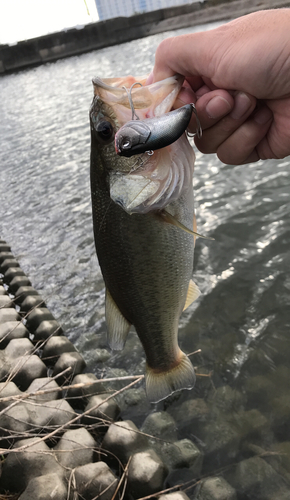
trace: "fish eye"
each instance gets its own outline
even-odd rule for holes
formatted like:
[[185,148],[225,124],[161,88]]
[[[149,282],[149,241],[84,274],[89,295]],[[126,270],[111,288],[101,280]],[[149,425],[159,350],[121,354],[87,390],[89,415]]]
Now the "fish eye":
[[98,138],[103,142],[108,144],[109,143],[113,140],[114,136],[114,130],[112,124],[108,121],[103,120],[99,122],[95,128]]

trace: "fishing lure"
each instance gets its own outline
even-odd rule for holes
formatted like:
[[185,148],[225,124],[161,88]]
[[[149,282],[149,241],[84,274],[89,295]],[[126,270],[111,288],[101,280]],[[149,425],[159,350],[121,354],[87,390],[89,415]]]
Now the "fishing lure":
[[142,120],[131,120],[121,127],[115,136],[115,150],[118,155],[123,156],[130,157],[134,155],[163,148],[175,142],[184,132],[188,126],[192,115],[193,107],[192,103],[165,114],[160,117],[149,118]]

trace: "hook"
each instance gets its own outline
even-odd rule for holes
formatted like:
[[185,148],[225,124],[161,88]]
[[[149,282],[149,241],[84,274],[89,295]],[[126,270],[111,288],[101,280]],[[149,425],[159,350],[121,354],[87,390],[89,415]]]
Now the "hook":
[[139,120],[139,116],[136,114],[133,102],[131,92],[132,94],[132,90],[135,85],[140,85],[141,87],[143,86],[141,82],[136,82],[132,84],[129,90],[124,86],[122,88],[126,91],[131,109],[132,111],[132,120],[137,119],[135,120]]
[[190,103],[192,107],[192,109],[194,113],[196,118],[197,126],[196,133],[190,134],[192,133],[187,132],[187,135],[190,137],[194,137],[196,134],[198,138],[201,138],[202,136],[202,129],[197,113],[196,108],[194,103]]

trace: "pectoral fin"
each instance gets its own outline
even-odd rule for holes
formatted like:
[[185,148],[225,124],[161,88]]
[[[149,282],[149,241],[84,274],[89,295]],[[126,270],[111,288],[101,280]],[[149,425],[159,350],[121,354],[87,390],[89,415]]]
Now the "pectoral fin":
[[122,350],[125,344],[128,333],[131,325],[122,314],[111,296],[109,291],[106,288],[105,312],[107,328],[108,342],[111,349],[116,350]]
[[192,303],[199,297],[201,293],[199,289],[195,283],[191,280],[190,281],[188,289],[185,305],[183,309],[183,311],[187,309],[191,304]]
[[185,226],[172,215],[168,212],[164,210],[163,210],[160,214],[166,222],[171,224],[184,231],[194,236],[197,236],[201,238],[210,240],[214,240],[214,238],[204,236],[200,234],[195,231],[190,229]]

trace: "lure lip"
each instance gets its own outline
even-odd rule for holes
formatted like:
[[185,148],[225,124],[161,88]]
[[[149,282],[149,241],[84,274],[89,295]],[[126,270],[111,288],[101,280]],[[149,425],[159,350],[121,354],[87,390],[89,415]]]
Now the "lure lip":
[[123,125],[118,131],[115,136],[115,151],[120,156],[130,157],[139,154],[163,148],[168,146],[180,138],[187,128],[191,119],[193,108],[192,104],[187,104],[179,108],[169,112],[160,117],[150,118],[146,118],[143,120],[132,120]]

